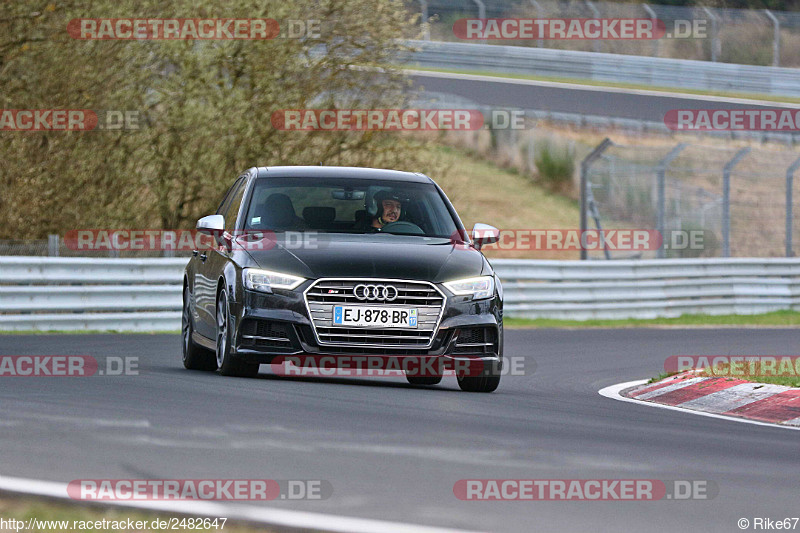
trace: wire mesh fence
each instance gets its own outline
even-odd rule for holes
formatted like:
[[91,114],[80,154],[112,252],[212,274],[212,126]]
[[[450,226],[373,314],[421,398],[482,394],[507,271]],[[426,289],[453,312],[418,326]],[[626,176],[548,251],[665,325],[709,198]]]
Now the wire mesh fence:
[[[797,214],[794,175],[800,166],[798,152],[772,150],[767,147],[716,147],[680,144],[661,148],[619,145],[610,142],[600,156],[585,168],[585,188],[582,192],[587,212],[588,228],[632,228],[659,231],[664,246],[637,256],[674,258],[701,257],[794,257],[794,238],[800,229]],[[618,253],[605,253],[608,258],[631,257]],[[588,257],[603,257],[596,252]]]
[[694,7],[571,0],[407,0],[408,10],[420,14],[430,22],[425,28],[425,38],[446,41],[457,41],[452,25],[461,18],[642,18],[657,19],[664,24],[664,35],[661,39],[639,40],[565,40],[539,39],[487,41],[487,43],[675,58],[725,62],[730,63],[792,67],[800,67],[800,13],[764,10]]

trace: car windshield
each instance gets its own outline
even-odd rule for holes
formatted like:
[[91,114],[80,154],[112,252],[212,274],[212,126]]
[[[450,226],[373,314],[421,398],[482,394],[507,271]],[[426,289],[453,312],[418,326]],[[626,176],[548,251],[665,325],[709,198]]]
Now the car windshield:
[[432,237],[451,238],[457,230],[457,226],[437,188],[431,183],[380,180],[311,178],[266,178],[257,180],[248,204],[244,230],[257,230],[340,233],[362,234],[371,233],[386,233]]

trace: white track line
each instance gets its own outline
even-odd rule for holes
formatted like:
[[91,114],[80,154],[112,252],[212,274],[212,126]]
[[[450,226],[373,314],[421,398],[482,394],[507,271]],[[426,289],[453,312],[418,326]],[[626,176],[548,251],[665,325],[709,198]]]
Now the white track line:
[[794,430],[800,430],[800,427],[796,427],[779,424],[769,423],[705,412],[681,408],[681,407],[665,405],[652,402],[643,401],[620,395],[621,391],[631,387],[647,384],[648,380],[639,380],[614,385],[604,388],[599,391],[599,395],[616,400],[665,409],[725,420],[751,424],[755,425]]
[[342,533],[372,533],[376,532],[399,533],[462,533],[466,530],[459,530],[370,519],[343,517],[335,515],[215,502],[185,501],[93,501],[74,500],[68,497],[66,483],[0,476],[0,491],[59,499],[75,503],[106,504],[155,511],[197,516],[225,518],[254,522],[275,528]]
[[640,89],[590,85],[584,85],[577,83],[558,82],[479,75],[408,69],[403,69],[407,74],[415,76],[490,82],[578,90],[608,93],[613,93],[694,100],[769,107],[774,108],[785,108],[800,109],[800,104],[794,103],[709,95]]

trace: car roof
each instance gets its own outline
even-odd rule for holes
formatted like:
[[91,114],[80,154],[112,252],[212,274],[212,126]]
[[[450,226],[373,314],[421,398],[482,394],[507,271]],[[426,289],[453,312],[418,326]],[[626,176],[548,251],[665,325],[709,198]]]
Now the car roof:
[[257,167],[257,178],[280,177],[333,178],[348,178],[370,180],[391,180],[422,183],[431,183],[431,179],[423,174],[394,170],[359,167],[319,166],[274,166],[270,167]]

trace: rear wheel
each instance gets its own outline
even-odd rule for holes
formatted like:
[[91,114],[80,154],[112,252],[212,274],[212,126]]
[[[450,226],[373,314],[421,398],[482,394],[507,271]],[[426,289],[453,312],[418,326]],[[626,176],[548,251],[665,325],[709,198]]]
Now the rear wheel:
[[258,374],[259,366],[258,364],[247,363],[235,358],[233,351],[233,329],[231,325],[227,294],[224,288],[219,294],[216,317],[217,327],[216,358],[216,364],[221,375],[237,377],[254,377]]
[[188,287],[185,287],[183,297],[182,328],[181,327],[182,336],[182,360],[186,369],[212,371],[217,369],[215,353],[195,344],[192,339],[193,329],[193,323],[190,304],[190,300],[191,296]]

